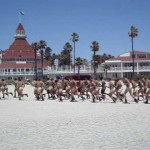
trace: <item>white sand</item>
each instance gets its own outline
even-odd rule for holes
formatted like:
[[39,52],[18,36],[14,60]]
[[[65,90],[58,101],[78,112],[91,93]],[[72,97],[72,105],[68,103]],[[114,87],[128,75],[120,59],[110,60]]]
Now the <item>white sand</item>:
[[[118,102],[115,104],[110,101],[105,101],[98,103],[92,103],[88,100],[84,102],[81,101],[72,103],[66,100],[63,102],[58,102],[58,100],[47,100],[47,98],[43,101],[35,101],[33,93],[33,88],[27,85],[24,91],[29,93],[29,97],[27,99],[26,97],[21,101],[10,96],[5,99],[0,100],[0,150],[39,150],[62,149],[102,149],[106,150],[109,149],[120,150],[124,149],[139,150],[150,150],[150,104],[146,105],[141,100],[137,105],[130,99],[131,104],[125,104]],[[9,86],[10,91],[13,91],[13,86]]]

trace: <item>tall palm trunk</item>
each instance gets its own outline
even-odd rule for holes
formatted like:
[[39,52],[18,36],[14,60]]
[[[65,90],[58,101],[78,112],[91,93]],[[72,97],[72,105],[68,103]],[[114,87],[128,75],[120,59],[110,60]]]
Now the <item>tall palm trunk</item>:
[[75,66],[76,68],[75,61],[75,40],[74,43],[74,75],[75,73]]
[[78,76],[80,73],[80,65],[78,65]]
[[35,69],[34,67],[35,73],[35,78],[37,81],[37,56],[36,49],[34,49],[35,55]]
[[138,29],[136,27],[132,26],[131,25],[130,32],[128,33],[131,38],[132,50],[132,78],[134,78],[135,72],[134,64],[135,58],[133,44],[133,38],[137,37],[138,35]]
[[71,55],[69,55],[69,62],[68,69],[70,72],[71,64]]
[[134,63],[135,65],[134,60],[135,58],[133,45],[133,37],[131,37],[132,49],[132,78],[134,78],[135,72]]
[[43,80],[43,65],[44,61],[43,56],[43,48],[41,51],[41,67],[42,71],[41,69],[41,76]]
[[93,52],[94,52],[93,55],[93,63],[94,67],[93,65],[94,69],[94,78],[96,78],[96,66],[95,57],[96,53],[99,49],[99,43],[97,41],[93,41],[91,46],[90,46]]
[[96,78],[96,69],[95,56],[96,52],[94,50],[94,56],[93,54],[94,60],[94,65],[93,63],[94,67],[93,65],[94,69],[94,78]]
[[34,51],[34,55],[35,61],[34,59],[35,65],[34,67],[35,79],[37,79],[37,56],[38,44],[35,42],[31,44],[32,47]]

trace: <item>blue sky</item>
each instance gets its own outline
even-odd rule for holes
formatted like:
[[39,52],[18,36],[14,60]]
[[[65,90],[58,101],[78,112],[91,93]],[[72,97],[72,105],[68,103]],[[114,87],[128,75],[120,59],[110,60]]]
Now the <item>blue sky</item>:
[[26,14],[22,18],[22,23],[26,31],[28,43],[36,42],[40,40],[44,40],[47,42],[47,46],[51,47],[53,51],[57,54],[62,50],[66,42],[73,44],[71,40],[71,34],[74,32],[78,33],[79,37],[79,40],[76,44],[76,55],[90,60],[92,53],[90,47],[92,42],[95,41],[99,42],[100,48],[97,54],[101,54],[105,53],[110,54],[116,56],[123,53],[128,52],[131,48],[131,40],[128,35],[131,26],[133,25],[138,28],[139,34],[134,41],[134,50],[150,51],[150,0],[35,0],[11,0],[7,1],[1,0],[0,13],[0,49],[4,50],[8,48],[13,41],[14,37],[15,31],[19,22],[19,12],[22,11]]

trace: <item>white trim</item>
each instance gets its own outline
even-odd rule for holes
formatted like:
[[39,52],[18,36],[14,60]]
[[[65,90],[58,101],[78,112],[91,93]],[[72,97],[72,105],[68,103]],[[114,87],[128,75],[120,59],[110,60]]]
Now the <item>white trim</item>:
[[121,62],[121,60],[106,60],[105,63],[112,63]]

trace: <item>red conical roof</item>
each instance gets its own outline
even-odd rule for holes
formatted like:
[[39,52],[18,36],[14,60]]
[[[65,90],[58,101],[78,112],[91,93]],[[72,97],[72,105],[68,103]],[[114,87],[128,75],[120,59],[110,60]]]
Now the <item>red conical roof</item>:
[[24,30],[24,28],[22,24],[20,22],[16,30]]
[[[35,57],[34,55],[35,55],[33,47],[27,42],[29,41],[27,41],[25,36],[20,36],[22,35],[18,34],[15,37],[15,38],[14,42],[10,45],[9,49],[6,50],[4,55],[3,56],[2,60],[3,59],[15,59],[20,58],[25,59],[30,58],[30,59]],[[19,31],[24,31],[23,25],[20,23],[17,28],[16,32]],[[36,57],[38,58],[40,57],[38,56]],[[23,33],[24,35],[24,32]]]

